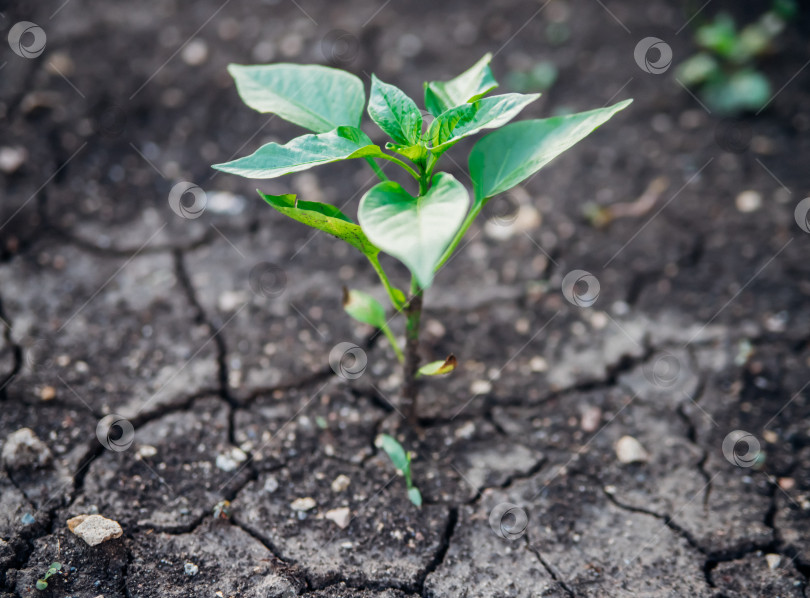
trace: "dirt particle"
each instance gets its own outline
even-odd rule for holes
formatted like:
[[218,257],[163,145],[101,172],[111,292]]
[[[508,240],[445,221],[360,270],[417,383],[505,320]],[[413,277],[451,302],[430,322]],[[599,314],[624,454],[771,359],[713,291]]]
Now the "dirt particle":
[[342,529],[345,529],[349,524],[351,520],[351,515],[349,507],[342,507],[330,510],[325,514],[325,518],[333,521],[336,525]]
[[346,490],[349,486],[351,482],[350,478],[344,474],[340,474],[332,481],[331,486],[332,491],[336,493],[342,492]]
[[30,428],[22,428],[8,436],[2,450],[2,461],[9,470],[14,471],[24,469],[44,468],[50,465],[53,459],[51,451],[36,435]]
[[316,501],[310,497],[296,498],[289,506],[295,511],[303,512],[311,510],[316,507]]
[[737,195],[735,201],[735,205],[740,212],[747,213],[753,212],[759,209],[762,204],[762,197],[760,193],[752,190],[746,190]]
[[624,436],[616,443],[616,454],[619,461],[624,464],[647,462],[650,456],[638,440],[631,436]]
[[80,515],[67,521],[68,528],[71,532],[85,541],[88,545],[93,546],[100,544],[109,540],[121,537],[124,532],[118,522],[104,517],[100,515]]
[[208,48],[206,42],[200,39],[194,39],[184,47],[181,55],[184,62],[189,65],[194,66],[198,66],[204,63],[208,56]]

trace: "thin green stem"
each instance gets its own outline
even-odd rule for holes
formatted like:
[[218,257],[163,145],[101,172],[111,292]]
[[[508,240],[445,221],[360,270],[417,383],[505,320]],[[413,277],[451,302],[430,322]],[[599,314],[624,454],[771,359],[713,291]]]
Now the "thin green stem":
[[380,153],[377,157],[390,161],[398,165],[409,173],[413,177],[417,180],[420,180],[420,175],[414,169],[404,162],[393,156],[387,155],[389,154]]
[[392,305],[397,311],[401,311],[404,306],[404,294],[400,290],[393,287],[387,275],[381,266],[378,255],[367,255],[367,257],[381,281],[387,292]]
[[460,227],[453,240],[445,251],[434,271],[435,272],[442,268],[447,261],[453,254],[471,225],[480,212],[485,202],[481,202],[479,203],[475,203]]
[[399,346],[396,338],[389,327],[387,325],[382,328],[383,332],[393,349],[398,359],[399,363],[403,364],[405,360],[405,356]]
[[383,181],[389,180],[389,177],[383,172],[381,168],[372,157],[366,157],[365,159],[374,171],[377,176]]

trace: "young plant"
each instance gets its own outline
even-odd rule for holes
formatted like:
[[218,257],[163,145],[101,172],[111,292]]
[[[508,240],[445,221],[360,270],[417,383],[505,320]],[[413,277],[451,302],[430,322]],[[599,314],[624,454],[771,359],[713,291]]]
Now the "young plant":
[[51,577],[55,575],[59,574],[62,568],[62,564],[58,562],[53,562],[47,571],[41,579],[37,580],[35,585],[37,590],[42,591],[48,588],[48,584],[47,580]]
[[[419,340],[423,292],[432,286],[434,277],[453,255],[473,222],[491,198],[525,181],[554,158],[581,140],[633,101],[626,100],[604,108],[564,116],[508,123],[540,95],[513,93],[490,95],[498,86],[489,65],[492,56],[488,53],[469,69],[450,81],[432,81],[424,84],[424,103],[428,117],[404,91],[373,76],[367,110],[371,120],[392,139],[382,149],[360,129],[365,103],[364,82],[348,72],[317,65],[278,64],[228,67],[242,100],[252,109],[275,115],[311,131],[282,145],[270,142],[248,156],[212,167],[221,171],[255,179],[273,178],[342,160],[363,158],[381,180],[360,198],[357,224],[337,207],[286,195],[259,194],[269,205],[286,216],[344,240],[365,255],[379,277],[395,312],[406,316],[404,352],[390,328],[385,308],[372,296],[357,290],[344,290],[344,307],[351,317],[383,331],[404,368],[403,404],[411,424],[417,426],[418,378],[449,373],[457,366],[454,356],[420,367]],[[469,155],[468,168],[473,190],[472,203],[467,189],[451,174],[437,170],[443,155],[461,140],[489,129],[498,129],[477,141]],[[379,261],[381,251],[399,259],[412,274],[407,294],[392,283]],[[389,179],[378,161],[395,163],[410,185]]]
[[408,498],[416,507],[421,507],[422,503],[422,498],[419,489],[413,485],[411,466],[412,453],[405,451],[401,444],[397,440],[391,436],[386,434],[380,434],[375,441],[376,446],[383,449],[389,457],[394,467],[405,477]]
[[785,28],[788,21],[794,18],[797,11],[795,0],[775,0],[770,10],[764,13],[754,22],[738,30],[732,17],[725,13],[718,14],[712,21],[702,24],[696,29],[694,40],[701,50],[680,64],[675,73],[677,80],[688,87],[694,88],[711,110],[720,114],[733,115],[748,111],[759,111],[771,100],[771,85],[766,76],[756,68],[757,60],[772,51],[775,41]]

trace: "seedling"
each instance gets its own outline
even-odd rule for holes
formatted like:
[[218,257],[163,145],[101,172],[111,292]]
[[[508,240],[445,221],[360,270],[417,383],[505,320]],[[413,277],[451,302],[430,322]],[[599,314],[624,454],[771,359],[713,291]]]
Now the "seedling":
[[682,84],[695,89],[711,110],[723,114],[732,115],[747,111],[759,111],[771,100],[771,87],[769,79],[755,67],[758,59],[773,51],[774,42],[797,12],[795,0],[775,0],[770,10],[764,13],[754,22],[738,30],[732,17],[725,13],[720,13],[711,21],[700,25],[696,30],[694,38],[701,51],[681,63],[676,70],[676,77]]
[[48,569],[44,576],[36,582],[35,586],[37,590],[42,591],[48,588],[48,584],[47,580],[54,575],[59,574],[62,568],[62,564],[58,562],[53,562]]
[[[278,116],[313,132],[296,138],[285,144],[267,143],[249,156],[214,166],[218,170],[255,179],[273,178],[342,160],[364,158],[382,181],[367,191],[359,202],[357,224],[336,206],[299,199],[294,195],[261,195],[268,204],[286,216],[337,237],[364,254],[379,277],[395,312],[406,316],[404,351],[390,328],[385,308],[374,298],[358,289],[344,291],[344,309],[355,319],[379,329],[390,342],[405,371],[402,402],[412,425],[417,426],[418,378],[449,373],[457,365],[454,357],[420,367],[419,339],[423,292],[432,286],[434,277],[453,255],[472,223],[490,199],[525,181],[554,158],[575,144],[632,102],[628,99],[612,106],[565,116],[508,123],[540,95],[511,93],[489,96],[498,86],[490,68],[491,54],[486,55],[464,73],[448,81],[433,81],[424,84],[424,102],[428,116],[400,89],[372,75],[367,114],[391,140],[382,149],[359,128],[366,102],[363,81],[348,72],[317,65],[278,64],[228,67],[243,101],[253,109]],[[479,140],[469,154],[468,169],[473,189],[472,203],[467,189],[451,174],[437,170],[442,156],[459,141],[488,129],[498,129]],[[378,259],[382,251],[401,261],[412,274],[407,294],[390,280]],[[390,179],[378,161],[388,161],[400,168],[409,185]]]
[[389,435],[385,434],[380,434],[375,441],[376,446],[383,449],[389,457],[394,466],[405,478],[408,498],[416,507],[421,507],[422,503],[422,498],[419,489],[413,485],[411,469],[411,464],[412,454],[405,451],[401,444],[395,439]]

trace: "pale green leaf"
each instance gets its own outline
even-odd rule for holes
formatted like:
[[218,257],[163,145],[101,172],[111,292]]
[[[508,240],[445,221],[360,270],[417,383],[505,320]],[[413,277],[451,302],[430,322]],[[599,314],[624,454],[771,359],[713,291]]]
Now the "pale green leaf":
[[286,144],[269,143],[261,147],[251,155],[226,163],[212,165],[214,169],[248,178],[259,179],[273,178],[308,169],[317,166],[341,160],[364,157],[372,157],[381,155],[382,151],[378,146],[374,145],[365,133],[356,127],[343,126],[325,133],[304,135],[293,139]]
[[492,58],[491,53],[487,53],[478,62],[463,73],[449,81],[444,82],[436,81],[425,83],[425,105],[433,116],[438,116],[442,113],[459,105],[479,99],[498,87],[489,65]]
[[420,507],[422,506],[422,497],[420,492],[417,487],[411,486],[407,491],[408,498],[415,506]]
[[432,284],[434,268],[461,225],[469,206],[469,197],[465,187],[450,174],[440,173],[435,176],[431,187],[425,195],[413,198],[398,182],[390,181],[379,183],[367,192],[360,201],[358,216],[361,227],[370,240],[381,249],[403,262],[415,277],[421,288],[427,288]]
[[344,310],[354,319],[379,329],[384,329],[387,325],[387,321],[385,309],[382,304],[370,295],[358,290],[350,290],[344,287],[343,302]]
[[484,129],[501,127],[514,118],[524,107],[538,98],[541,94],[533,94],[527,95],[516,93],[512,93],[482,99],[453,108],[441,114],[432,122],[426,137],[431,145],[430,149],[435,152],[444,150],[462,138],[473,135]]
[[405,145],[412,145],[418,143],[421,138],[422,128],[422,115],[414,101],[401,90],[393,85],[387,84],[379,80],[376,75],[372,75],[372,84],[368,107],[368,114],[376,124],[398,144]]
[[336,207],[328,204],[296,200],[296,196],[291,194],[278,196],[268,195],[259,191],[259,193],[266,202],[278,211],[287,216],[302,223],[330,234],[347,242],[368,256],[376,256],[380,250],[372,244],[363,232],[360,226],[354,223]]
[[420,367],[417,373],[418,376],[430,376],[441,375],[449,373],[456,369],[458,363],[456,357],[451,354],[444,360],[440,360],[428,363]]
[[619,111],[628,106],[633,100],[625,100],[612,106],[571,115],[512,123],[486,136],[476,143],[469,156],[469,170],[473,183],[475,199],[474,211],[479,210],[488,198],[511,188],[525,180],[557,156],[576,144]]
[[425,147],[421,142],[411,145],[403,145],[391,143],[390,142],[385,145],[386,149],[391,150],[407,158],[416,164],[424,162],[427,156],[427,151]]
[[410,460],[406,452],[400,443],[394,438],[387,434],[380,434],[375,441],[376,446],[384,451],[389,457],[395,468],[408,478],[410,478]]
[[262,113],[274,113],[283,119],[318,133],[323,133],[344,125],[359,126],[365,102],[364,86],[359,78],[345,71],[318,65],[280,64],[247,66],[234,64],[228,65],[228,70],[236,82],[238,93],[246,105]]

